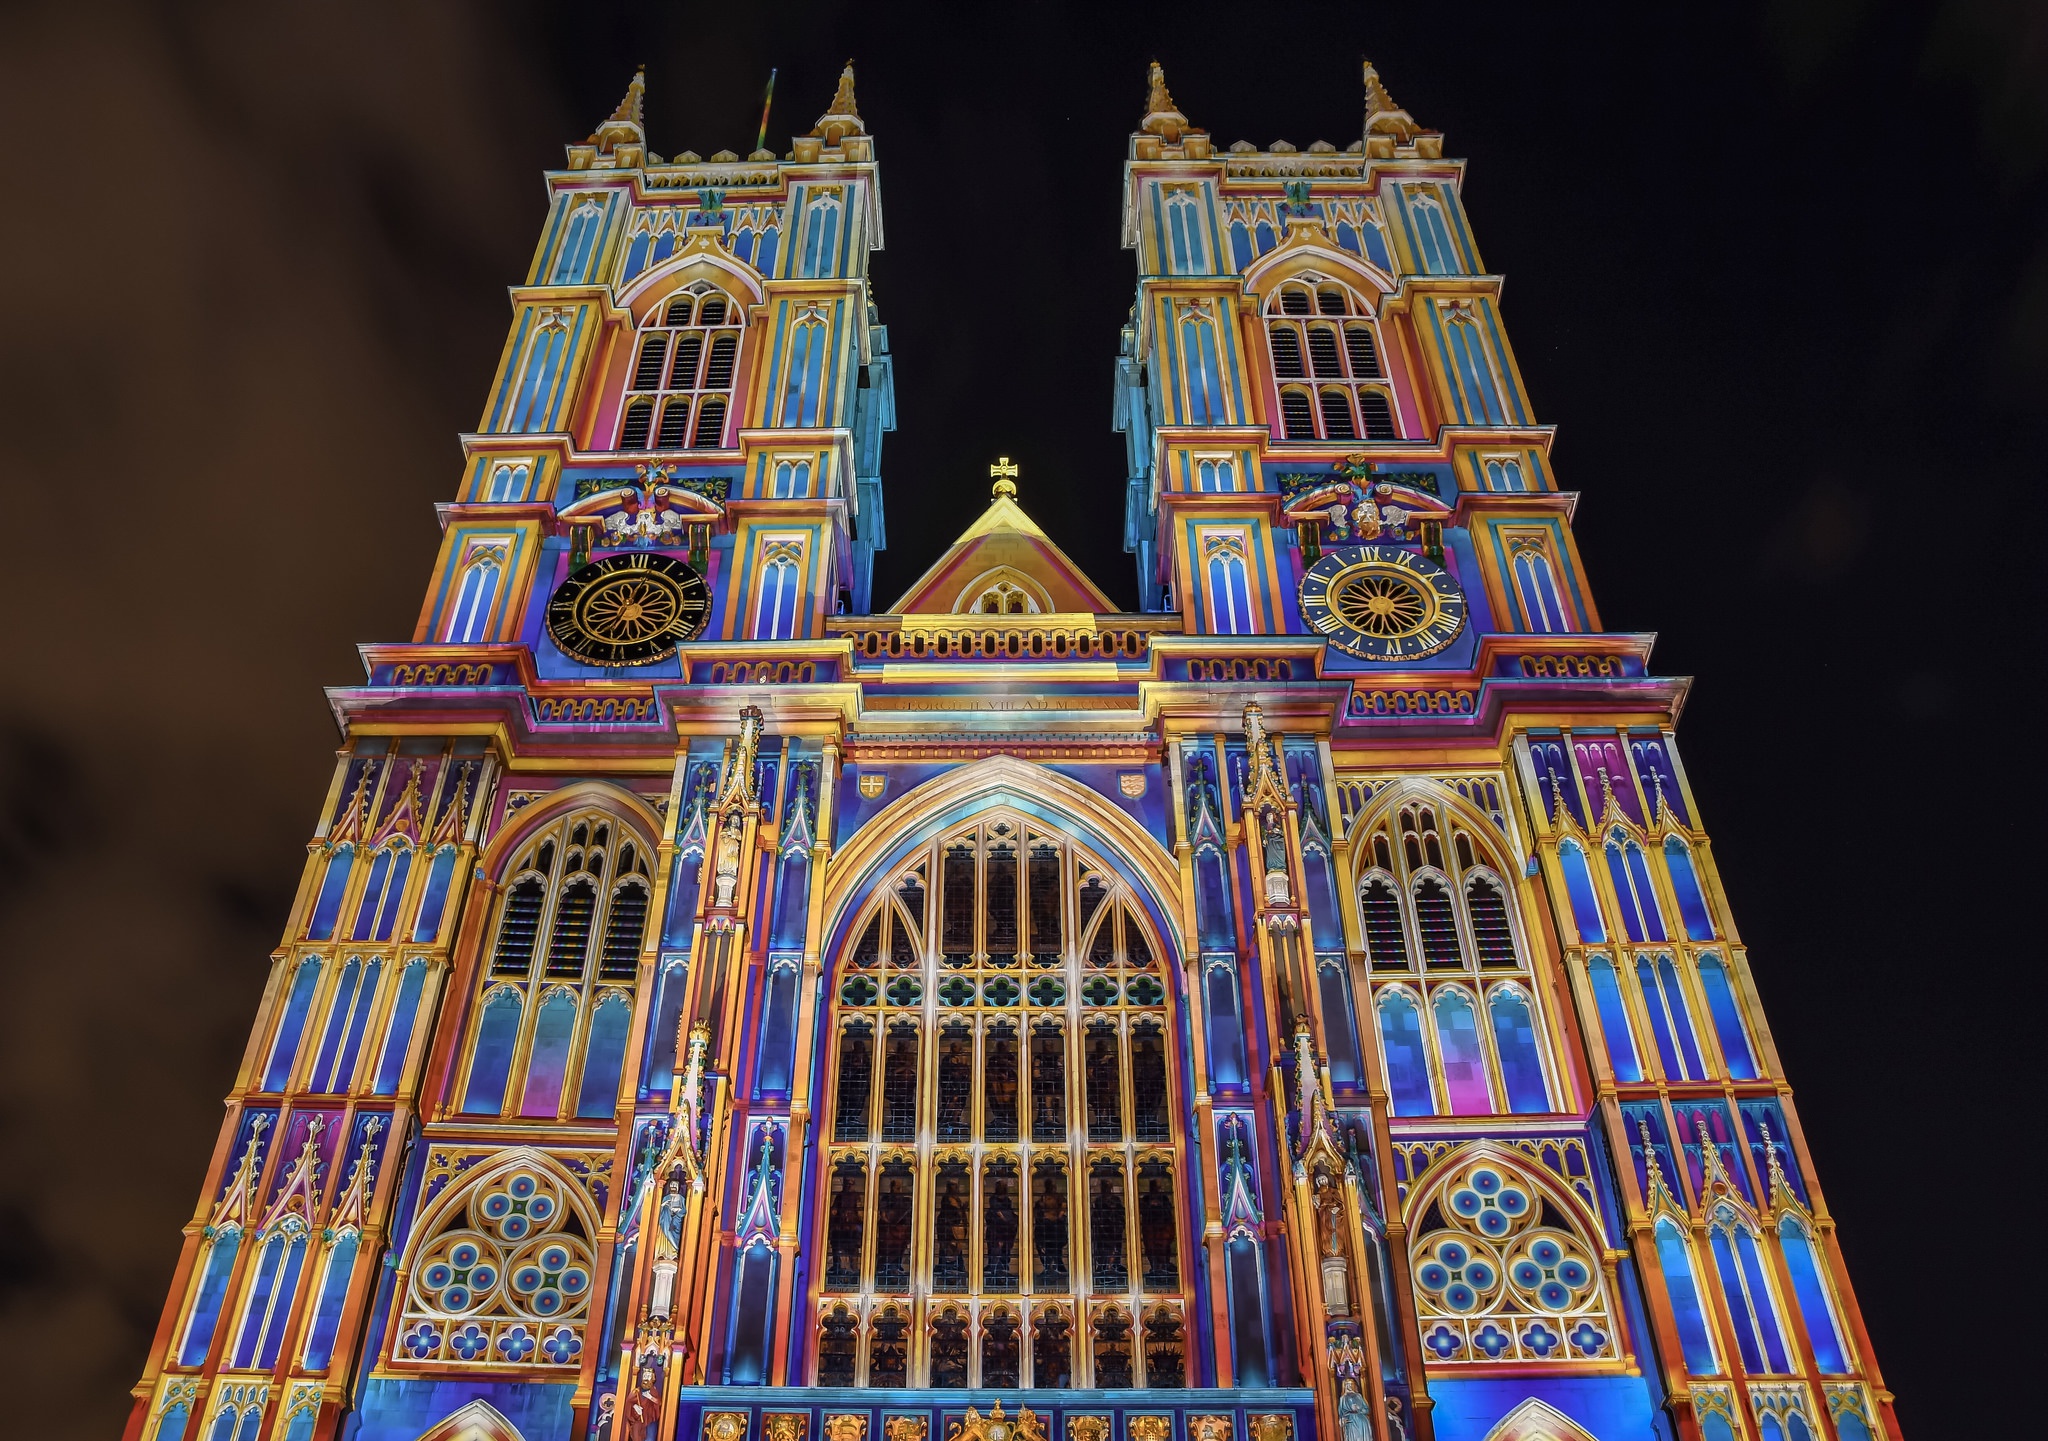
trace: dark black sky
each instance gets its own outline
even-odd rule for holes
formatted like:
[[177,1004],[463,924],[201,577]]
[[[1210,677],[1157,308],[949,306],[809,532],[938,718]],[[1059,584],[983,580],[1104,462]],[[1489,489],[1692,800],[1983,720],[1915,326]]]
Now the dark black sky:
[[1914,1436],[1995,1432],[1995,1389],[1951,1377],[2023,1348],[2039,1266],[2013,1205],[2039,1128],[2038,923],[2043,487],[2048,461],[2048,12],[2024,0],[1812,1],[1734,6],[1337,6],[603,7],[17,4],[0,12],[0,111],[16,177],[0,218],[0,470],[12,504],[0,593],[14,619],[0,680],[0,1340],[19,1435],[107,1436],[125,1413],[290,895],[335,738],[318,687],[359,678],[353,643],[409,635],[437,536],[429,506],[456,483],[455,433],[474,424],[544,208],[540,173],[614,104],[636,62],[648,64],[654,149],[749,149],[767,69],[780,66],[773,143],[810,126],[848,54],[883,165],[888,246],[874,270],[896,357],[901,427],[886,448],[891,543],[876,588],[886,602],[982,507],[992,455],[1022,460],[1024,504],[1115,597],[1135,593],[1119,537],[1121,442],[1109,429],[1111,357],[1134,277],[1117,241],[1118,169],[1156,55],[1183,110],[1220,140],[1349,142],[1360,129],[1359,54],[1372,54],[1399,100],[1471,164],[1465,197],[1541,419],[1561,427],[1556,456],[1606,623],[1659,633],[1659,668],[1699,678],[1680,736],[1883,1364]]

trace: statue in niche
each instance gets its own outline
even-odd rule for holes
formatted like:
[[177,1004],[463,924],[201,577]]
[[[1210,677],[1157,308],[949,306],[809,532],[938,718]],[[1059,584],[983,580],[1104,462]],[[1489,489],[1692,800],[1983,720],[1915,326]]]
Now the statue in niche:
[[1327,1176],[1318,1177],[1316,1205],[1320,1221],[1322,1294],[1326,1313],[1332,1317],[1347,1317],[1351,1314],[1349,1278],[1342,1230],[1343,1216],[1341,1199]]
[[656,1366],[650,1363],[639,1368],[632,1394],[621,1409],[627,1441],[644,1441],[658,1432],[662,1407],[660,1373]]
[[1370,1407],[1361,1393],[1356,1378],[1346,1378],[1337,1409],[1340,1429],[1343,1441],[1371,1441],[1372,1433]]
[[1277,814],[1261,815],[1262,851],[1266,896],[1270,904],[1288,904],[1291,900],[1291,887],[1289,883],[1286,842],[1281,819]]
[[739,816],[734,812],[728,814],[722,819],[716,847],[715,870],[715,906],[726,908],[732,905],[737,884],[740,859]]
[[672,1176],[667,1183],[659,1211],[658,1224],[662,1239],[661,1253],[672,1257],[678,1253],[685,1206],[678,1181]]

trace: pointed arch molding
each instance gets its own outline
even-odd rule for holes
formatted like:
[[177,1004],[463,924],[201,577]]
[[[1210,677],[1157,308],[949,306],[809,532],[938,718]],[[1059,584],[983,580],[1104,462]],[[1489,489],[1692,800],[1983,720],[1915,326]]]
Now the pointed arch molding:
[[507,818],[485,848],[478,867],[495,882],[518,850],[532,836],[568,812],[583,807],[608,808],[639,832],[635,837],[651,858],[665,830],[662,818],[645,798],[611,782],[583,780],[550,792]]
[[1504,1416],[1486,1436],[1485,1441],[1598,1441],[1593,1435],[1568,1417],[1543,1401],[1532,1397]]
[[[1490,867],[1508,881],[1519,867],[1521,842],[1511,817],[1506,831],[1488,813],[1451,788],[1432,779],[1410,775],[1395,780],[1381,788],[1358,811],[1336,839],[1353,844],[1370,833],[1372,827],[1396,813],[1403,804],[1424,801],[1439,806],[1446,816],[1463,820],[1467,829],[1490,838],[1488,845],[1504,852],[1503,866]],[[1360,864],[1361,873],[1370,867]]]
[[826,871],[824,908],[827,955],[841,945],[857,905],[905,852],[982,809],[1005,805],[1071,830],[1090,843],[1141,892],[1176,966],[1182,962],[1179,873],[1170,855],[1129,813],[1086,785],[1045,766],[1008,756],[994,756],[951,770],[908,791],[871,818],[835,854]]
[[1487,1140],[1475,1140],[1450,1149],[1434,1159],[1428,1171],[1412,1187],[1402,1209],[1411,1230],[1432,1201],[1446,1189],[1453,1178],[1470,1165],[1483,1159],[1514,1173],[1559,1207],[1597,1252],[1607,1246],[1607,1228],[1603,1220],[1572,1187],[1530,1155],[1518,1149]]
[[696,279],[710,280],[746,307],[766,301],[761,276],[752,266],[727,252],[718,243],[697,243],[696,236],[711,236],[712,230],[698,230],[666,260],[642,273],[620,293],[619,303],[631,316],[636,329],[675,292]]
[[543,1150],[522,1145],[498,1151],[456,1176],[420,1209],[406,1243],[400,1266],[401,1275],[409,1273],[422,1248],[438,1234],[446,1219],[467,1205],[472,1193],[500,1175],[526,1166],[547,1172],[561,1187],[590,1237],[598,1236],[602,1211],[586,1189],[585,1183]]
[[1364,299],[1375,314],[1399,285],[1393,276],[1337,245],[1333,239],[1314,238],[1315,228],[1309,228],[1261,255],[1241,274],[1245,291],[1264,301],[1280,284],[1309,272],[1347,282]]
[[485,1401],[477,1399],[462,1407],[420,1435],[417,1441],[525,1441],[523,1434],[505,1417]]

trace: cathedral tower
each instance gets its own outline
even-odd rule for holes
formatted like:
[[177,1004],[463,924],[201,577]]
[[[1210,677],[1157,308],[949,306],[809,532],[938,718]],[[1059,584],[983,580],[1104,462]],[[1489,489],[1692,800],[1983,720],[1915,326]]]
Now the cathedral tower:
[[1650,672],[1648,638],[1601,629],[1554,470],[1462,207],[1463,169],[1365,67],[1363,132],[1347,145],[1213,146],[1152,69],[1121,197],[1138,290],[1115,360],[1141,611],[1122,614],[1028,515],[1029,477],[998,459],[987,511],[886,610],[870,592],[884,531],[880,440],[895,425],[888,343],[866,277],[883,235],[876,160],[848,67],[826,112],[784,153],[658,156],[646,147],[641,80],[549,180],[550,211],[459,479],[414,637],[364,648],[365,683],[330,693],[345,738],[132,1415],[135,1440],[1177,1441],[1675,1436],[1692,1441],[1865,1441],[1898,1435],[1673,734],[1687,683]]

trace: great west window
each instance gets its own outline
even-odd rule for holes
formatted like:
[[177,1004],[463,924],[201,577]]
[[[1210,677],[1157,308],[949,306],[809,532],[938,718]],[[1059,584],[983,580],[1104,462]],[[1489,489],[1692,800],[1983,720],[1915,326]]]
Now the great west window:
[[834,974],[832,1090],[822,1116],[826,1137],[816,1311],[815,1381],[824,1385],[968,1387],[1177,1387],[1187,1383],[1184,1298],[1189,1268],[1175,1033],[1165,952],[1130,889],[1083,847],[1020,816],[994,812],[915,853],[866,903]]

